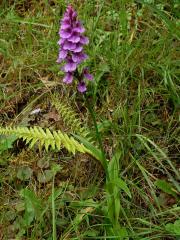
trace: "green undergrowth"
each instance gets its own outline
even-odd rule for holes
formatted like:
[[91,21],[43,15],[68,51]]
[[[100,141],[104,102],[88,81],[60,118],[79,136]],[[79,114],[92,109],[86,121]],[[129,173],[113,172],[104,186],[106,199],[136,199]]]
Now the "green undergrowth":
[[[89,83],[86,96],[77,93],[75,86],[65,86],[62,82],[63,75],[57,62],[59,21],[66,8],[66,1],[62,0],[27,1],[23,0],[3,0],[0,6],[0,167],[0,239],[32,239],[52,240],[61,239],[83,239],[162,240],[180,239],[180,137],[180,91],[178,50],[180,34],[179,27],[179,14],[180,6],[178,1],[157,0],[94,0],[74,0],[70,1],[77,11],[84,24],[90,43],[85,49],[89,57],[86,63],[94,76],[94,82]],[[90,105],[94,118],[88,110]],[[98,145],[102,139],[102,146]]]

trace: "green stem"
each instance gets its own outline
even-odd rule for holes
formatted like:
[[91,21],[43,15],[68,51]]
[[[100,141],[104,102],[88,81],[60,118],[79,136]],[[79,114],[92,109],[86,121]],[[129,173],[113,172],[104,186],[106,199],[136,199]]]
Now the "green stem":
[[88,99],[87,98],[85,94],[85,99],[86,105],[89,111],[92,118],[96,133],[96,135],[99,145],[100,148],[102,153],[103,165],[104,166],[107,178],[108,178],[108,167],[106,158],[103,146],[101,135],[99,132],[97,124],[95,112],[94,113],[93,109],[89,103]]

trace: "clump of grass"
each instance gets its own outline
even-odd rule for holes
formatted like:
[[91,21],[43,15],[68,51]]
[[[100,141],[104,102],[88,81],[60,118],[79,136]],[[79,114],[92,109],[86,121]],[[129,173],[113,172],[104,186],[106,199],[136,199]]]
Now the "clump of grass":
[[[110,161],[106,170],[110,179],[109,183],[105,182],[105,175],[102,167],[87,155],[78,155],[73,157],[64,150],[58,152],[46,153],[37,149],[31,150],[26,149],[23,142],[1,136],[0,141],[3,145],[0,151],[0,183],[1,189],[0,238],[8,239],[13,238],[42,239],[109,239],[179,239],[179,198],[180,194],[179,183],[180,177],[179,170],[179,113],[180,93],[178,75],[178,54],[177,50],[179,34],[178,5],[176,1],[124,1],[84,1],[72,1],[87,28],[87,35],[90,39],[90,47],[86,49],[89,56],[88,63],[92,70],[95,77],[94,85],[89,88],[89,97],[94,103],[94,108],[96,112],[97,128],[101,136],[104,151]],[[56,124],[56,117],[54,113],[47,119],[47,112],[52,112],[51,92],[62,92],[69,100],[80,107],[73,112],[81,111],[84,115],[85,126],[92,125],[92,121],[87,112],[82,98],[77,95],[71,87],[67,90],[61,83],[62,74],[55,62],[57,57],[58,24],[66,6],[65,1],[3,1],[0,13],[1,30],[0,45],[0,67],[1,71],[0,82],[0,124],[17,122],[19,114],[22,118],[19,125],[49,125],[52,130]],[[39,115],[31,116],[32,106],[42,110]]]

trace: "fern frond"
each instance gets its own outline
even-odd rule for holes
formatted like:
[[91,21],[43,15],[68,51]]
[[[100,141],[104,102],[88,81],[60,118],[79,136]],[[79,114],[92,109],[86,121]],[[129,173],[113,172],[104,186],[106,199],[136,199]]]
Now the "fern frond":
[[69,137],[66,133],[62,133],[60,130],[56,131],[50,131],[48,128],[44,130],[43,128],[34,126],[36,127],[29,127],[31,128],[23,127],[6,127],[4,128],[0,127],[0,134],[7,135],[14,135],[19,138],[22,138],[29,146],[31,149],[37,142],[41,147],[44,146],[46,150],[47,152],[51,146],[54,151],[55,149],[60,150],[62,145],[70,152],[74,154],[77,152],[86,153],[90,153],[90,151],[82,144],[81,144],[72,137],[73,136]]
[[57,100],[61,98],[57,95],[54,96],[52,96],[52,103],[58,112],[60,116],[61,116],[63,121],[68,128],[70,128],[72,133],[76,133],[84,137],[89,141],[92,143],[93,143],[92,138],[90,133],[86,128],[82,126],[83,124],[77,113],[64,101],[62,103],[62,99],[61,101]]

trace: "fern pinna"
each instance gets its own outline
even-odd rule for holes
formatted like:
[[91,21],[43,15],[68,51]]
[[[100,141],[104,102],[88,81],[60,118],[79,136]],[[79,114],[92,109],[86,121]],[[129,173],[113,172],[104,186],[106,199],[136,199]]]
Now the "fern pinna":
[[31,128],[25,127],[0,127],[0,134],[9,135],[14,135],[18,138],[22,138],[29,146],[31,149],[37,142],[41,147],[44,146],[47,152],[51,146],[54,151],[55,149],[60,150],[61,146],[63,146],[70,152],[74,154],[77,152],[86,153],[90,153],[90,151],[82,144],[75,140],[72,136],[70,137],[66,134],[61,132],[60,130],[56,131],[50,131],[48,128],[44,130],[43,128],[34,126],[36,127],[29,127]]
[[68,103],[61,99],[61,101],[59,101],[60,97],[59,95],[52,95],[51,98],[52,101],[51,102],[54,106],[58,112],[66,126],[70,129],[72,133],[76,133],[86,138],[89,142],[94,143],[94,142],[90,133],[90,131],[88,131],[86,127],[82,126],[83,124],[77,113],[68,105]]

